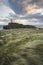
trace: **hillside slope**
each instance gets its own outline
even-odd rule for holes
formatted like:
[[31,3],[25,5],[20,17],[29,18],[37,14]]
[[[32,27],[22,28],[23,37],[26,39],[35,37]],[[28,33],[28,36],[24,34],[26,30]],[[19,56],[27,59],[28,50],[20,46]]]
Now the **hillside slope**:
[[27,28],[23,29],[24,28],[20,29],[8,30],[0,31],[0,65],[43,65],[43,29],[29,29]]

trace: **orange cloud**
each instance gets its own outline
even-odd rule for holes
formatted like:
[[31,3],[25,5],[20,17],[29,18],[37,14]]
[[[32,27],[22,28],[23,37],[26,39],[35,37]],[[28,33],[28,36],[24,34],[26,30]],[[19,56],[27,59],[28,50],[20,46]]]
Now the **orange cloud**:
[[26,13],[29,14],[30,14],[37,10],[39,8],[35,5],[31,5],[26,8]]

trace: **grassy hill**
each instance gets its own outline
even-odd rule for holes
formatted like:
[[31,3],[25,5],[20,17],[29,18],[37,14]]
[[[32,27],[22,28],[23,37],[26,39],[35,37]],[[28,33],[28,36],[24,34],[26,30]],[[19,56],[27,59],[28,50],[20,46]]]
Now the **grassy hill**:
[[21,29],[16,29],[6,30],[0,31],[0,65],[43,65],[43,29],[38,29],[30,28],[32,29],[24,28],[26,29],[23,28]]

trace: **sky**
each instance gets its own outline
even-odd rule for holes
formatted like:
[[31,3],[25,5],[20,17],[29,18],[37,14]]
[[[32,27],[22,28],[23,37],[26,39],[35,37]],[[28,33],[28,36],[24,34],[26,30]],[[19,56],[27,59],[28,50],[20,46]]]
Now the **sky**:
[[[43,28],[43,0],[0,0],[0,18],[1,22],[0,20],[0,25],[5,24],[6,24],[9,18],[9,17],[12,18],[13,18],[13,22],[20,23],[20,24],[29,25],[40,26],[41,27],[42,26]],[[6,22],[4,22],[5,20]],[[3,22],[3,20],[4,20],[4,21]]]

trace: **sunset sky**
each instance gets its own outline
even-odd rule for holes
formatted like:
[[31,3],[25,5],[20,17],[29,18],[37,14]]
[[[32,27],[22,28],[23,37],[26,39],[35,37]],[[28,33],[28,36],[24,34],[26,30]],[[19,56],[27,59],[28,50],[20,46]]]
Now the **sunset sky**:
[[[0,0],[0,18],[1,22],[0,20],[0,25],[5,24],[7,23],[2,20],[6,20],[4,19],[8,20],[9,17],[12,17],[13,19],[13,23],[14,21],[21,24],[29,25],[33,25],[40,26],[38,25],[43,26],[43,0]],[[8,17],[8,18],[7,19],[7,17]]]

